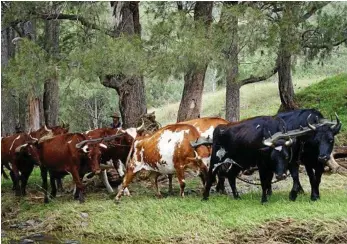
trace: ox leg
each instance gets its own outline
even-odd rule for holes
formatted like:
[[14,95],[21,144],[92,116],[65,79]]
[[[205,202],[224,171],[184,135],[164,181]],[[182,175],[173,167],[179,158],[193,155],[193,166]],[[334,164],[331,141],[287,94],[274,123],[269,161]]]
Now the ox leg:
[[48,191],[47,174],[47,168],[42,166],[40,167],[41,171],[42,187],[44,191],[44,203],[48,203],[49,202]]
[[158,182],[158,177],[161,175],[155,172],[153,174],[152,172],[151,178],[151,182],[153,186],[156,193],[156,195],[158,198],[162,198],[162,196],[159,189]]
[[56,178],[57,190],[62,193],[64,192],[64,190],[62,182],[62,178]]
[[53,172],[50,169],[49,173],[50,177],[51,192],[50,196],[51,194],[51,198],[55,198],[57,193],[56,180],[56,179]]
[[[115,198],[115,201],[119,201],[121,197],[122,196],[124,191],[128,186],[133,179],[135,175],[135,172],[134,174],[133,169],[129,168],[126,173],[121,187],[120,188]],[[129,195],[130,197],[130,192]]]
[[311,199],[314,200],[320,199],[320,195],[319,188],[321,182],[321,178],[324,171],[324,165],[322,164],[318,164],[318,167],[315,168],[316,182],[316,186],[315,184],[316,189],[317,197],[316,199]]
[[314,201],[318,200],[320,197],[319,190],[319,186],[321,181],[321,177],[324,170],[324,165],[317,162],[316,164],[319,165],[313,171],[313,168],[311,166],[305,165],[307,173],[309,177],[311,186],[311,200]]
[[233,196],[236,199],[240,199],[240,197],[236,187],[236,177],[239,173],[240,172],[240,168],[238,167],[232,167],[230,171],[229,170],[228,179],[232,192]]
[[26,194],[26,188],[29,176],[30,176],[34,167],[33,165],[29,166],[28,165],[28,169],[22,172],[21,177],[21,192],[22,196],[25,196]]
[[212,166],[211,164],[210,167],[210,168],[208,172],[206,182],[202,200],[208,200],[208,199],[210,192],[211,187],[213,182],[213,178],[214,180],[216,176],[216,171],[212,172],[213,167]]
[[216,191],[222,194],[226,194],[225,187],[225,177],[221,174],[223,173],[218,172],[217,174],[218,178],[218,181],[216,187]]
[[173,190],[172,183],[173,175],[172,174],[168,174],[169,186],[169,192],[168,190],[169,195],[173,195]]
[[293,180],[293,186],[291,191],[289,195],[289,199],[292,201],[295,201],[297,197],[298,193],[303,192],[303,189],[300,183],[299,178],[299,166],[297,163],[293,163],[293,164],[289,166],[289,170]]
[[180,168],[181,169],[177,169],[176,167],[176,172],[179,184],[180,184],[180,196],[183,197],[184,197],[185,182],[184,175],[184,170]]
[[267,196],[271,196],[272,194],[272,181],[274,173],[271,171],[268,172],[267,183],[267,190],[266,192]]
[[269,184],[271,190],[271,182],[273,174],[270,169],[268,169],[263,166],[264,167],[259,167],[259,173],[261,185],[262,193],[261,198],[261,202],[262,204],[267,202],[268,200],[267,198],[269,190]]
[[20,182],[20,178],[19,171],[16,164],[14,162],[12,165],[13,179],[13,183],[15,190],[15,195],[17,196],[21,196]]
[[72,176],[74,181],[76,185],[76,189],[75,196],[77,192],[78,194],[78,198],[80,203],[84,203],[85,200],[84,195],[84,185],[82,183],[82,179],[81,181],[80,175],[77,169],[75,168],[74,167],[71,171]]

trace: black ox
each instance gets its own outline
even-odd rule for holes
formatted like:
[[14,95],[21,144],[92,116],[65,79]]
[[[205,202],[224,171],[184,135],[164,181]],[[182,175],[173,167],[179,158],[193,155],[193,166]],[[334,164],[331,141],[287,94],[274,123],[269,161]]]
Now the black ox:
[[297,143],[293,147],[293,162],[290,166],[289,169],[293,179],[293,187],[289,195],[290,200],[295,201],[299,192],[303,192],[299,179],[298,167],[300,162],[305,166],[311,185],[311,200],[315,201],[320,198],[319,189],[322,173],[323,173],[325,164],[329,159],[333,149],[334,143],[334,136],[339,133],[342,125],[337,115],[336,116],[336,123],[323,118],[323,115],[318,111],[314,109],[302,109],[278,114],[277,116],[284,120],[289,130],[299,129],[303,127],[307,127],[311,129],[305,134],[297,138]]
[[[226,125],[220,125],[215,128],[213,135],[212,153],[211,157],[210,166],[203,196],[204,201],[208,199],[209,194],[212,183],[217,173],[217,168],[224,163],[232,164],[225,173],[231,187],[234,198],[240,198],[236,188],[236,177],[241,171],[257,165],[259,169],[262,188],[263,192],[262,197],[262,203],[267,201],[267,195],[271,195],[271,182],[274,172],[277,179],[285,179],[286,173],[291,156],[290,148],[293,143],[292,139],[282,131],[285,124],[281,119],[268,116],[261,116],[242,121],[238,123],[230,123]],[[276,133],[277,137],[275,138],[263,140]],[[292,133],[291,136],[296,137]]]

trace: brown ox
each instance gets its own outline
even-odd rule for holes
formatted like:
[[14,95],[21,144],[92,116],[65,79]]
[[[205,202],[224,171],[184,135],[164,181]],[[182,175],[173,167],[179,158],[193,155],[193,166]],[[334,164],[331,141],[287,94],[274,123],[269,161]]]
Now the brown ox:
[[[68,128],[63,127],[59,126],[48,128],[45,125],[38,130],[33,132],[28,133],[19,133],[8,137],[2,138],[1,149],[1,153],[2,161],[1,159],[2,173],[6,179],[7,178],[5,173],[3,169],[3,166],[10,170],[10,175],[13,182],[13,189],[16,190],[16,195],[18,196],[22,194],[25,195],[25,187],[27,183],[29,177],[33,169],[35,162],[31,160],[28,161],[16,155],[16,151],[18,152],[20,146],[37,141],[43,137],[47,135],[56,135],[63,134],[68,132]],[[19,181],[20,179],[22,183],[22,191],[20,186]],[[13,166],[11,170],[10,164]],[[19,179],[19,172],[21,175]]]
[[[107,148],[102,151],[101,160],[101,164],[108,164],[108,162],[112,162],[114,167],[117,171],[120,177],[124,176],[125,164],[135,137],[138,132],[142,131],[144,125],[143,123],[140,127],[136,128],[130,128],[125,130],[121,129],[105,128],[101,128],[89,131],[85,133],[88,138],[92,139],[103,138]],[[108,181],[106,170],[103,170],[102,179],[109,193],[113,193],[113,190]]]
[[207,168],[205,162],[210,156],[209,151],[206,146],[199,146],[194,150],[189,143],[196,140],[201,135],[193,126],[185,124],[174,124],[162,128],[153,134],[148,136],[137,138],[134,143],[133,154],[128,164],[124,180],[121,188],[116,196],[116,200],[119,200],[124,190],[129,184],[137,173],[142,170],[147,170],[152,172],[152,178],[157,196],[161,196],[157,182],[158,176],[161,174],[171,174],[176,173],[180,186],[180,194],[183,198],[185,185],[184,174],[185,170],[189,168],[203,172],[203,176],[206,176]]
[[41,167],[41,175],[43,182],[43,187],[45,191],[45,203],[48,203],[47,184],[47,169],[51,175],[50,180],[52,191],[51,193],[52,197],[56,197],[56,189],[54,179],[58,176],[64,175],[68,172],[71,174],[76,185],[75,199],[79,198],[80,203],[84,202],[84,187],[82,183],[82,179],[85,173],[91,171],[97,174],[100,174],[100,169],[99,162],[101,154],[101,148],[108,148],[103,144],[99,142],[102,140],[96,141],[88,141],[85,135],[77,133],[70,133],[53,137],[35,145],[29,145],[25,147],[26,153],[35,159],[40,161]]

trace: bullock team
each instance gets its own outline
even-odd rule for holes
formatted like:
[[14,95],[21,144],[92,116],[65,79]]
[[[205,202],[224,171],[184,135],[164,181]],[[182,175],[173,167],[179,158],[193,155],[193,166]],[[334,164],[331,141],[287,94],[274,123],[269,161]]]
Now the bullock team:
[[[262,192],[261,203],[266,202],[268,196],[272,194],[271,184],[274,174],[277,180],[285,179],[288,170],[293,180],[293,186],[288,198],[294,201],[299,193],[303,190],[299,180],[299,162],[305,166],[311,185],[311,200],[316,200],[320,198],[319,187],[325,163],[330,159],[334,144],[334,136],[341,130],[341,122],[336,114],[336,121],[326,120],[319,111],[312,109],[302,109],[270,116],[260,116],[237,122],[229,122],[220,118],[201,118],[165,126],[154,132],[146,132],[143,127],[123,129],[119,128],[103,128],[81,133],[68,133],[68,126],[60,126],[49,128],[45,126],[34,132],[17,134],[2,138],[1,153],[2,176],[7,177],[4,167],[8,169],[13,183],[13,189],[17,196],[25,195],[28,179],[35,165],[40,166],[43,187],[45,194],[44,202],[48,203],[49,199],[55,197],[63,176],[70,173],[76,186],[74,198],[84,202],[84,186],[81,179],[88,173],[92,175],[102,173],[104,182],[109,192],[113,191],[108,182],[105,168],[112,166],[123,180],[115,199],[119,201],[124,193],[130,195],[128,187],[138,172],[145,172],[151,180],[157,196],[161,196],[158,184],[158,176],[169,175],[169,192],[172,192],[172,176],[176,174],[180,187],[180,195],[184,197],[185,179],[185,171],[190,170],[195,171],[200,177],[204,186],[203,199],[207,200],[213,183],[217,181],[217,191],[224,191],[225,178],[229,182],[234,198],[239,198],[235,180],[240,173],[255,167],[259,170]],[[48,193],[47,174],[50,175],[51,193]]]

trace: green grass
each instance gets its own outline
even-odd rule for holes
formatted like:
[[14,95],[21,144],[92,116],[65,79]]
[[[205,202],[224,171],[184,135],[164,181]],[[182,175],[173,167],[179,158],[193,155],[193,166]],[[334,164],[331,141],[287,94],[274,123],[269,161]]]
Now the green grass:
[[341,132],[337,136],[337,144],[347,144],[347,82],[347,74],[345,73],[332,77],[328,78],[320,82],[310,86],[306,88],[300,92],[296,95],[296,99],[300,106],[304,108],[315,108],[322,112],[325,117],[329,118],[329,115],[334,115],[335,111],[338,114],[340,119],[343,124]]
[[[18,223],[31,219],[41,221],[39,226],[25,232],[30,233],[44,232],[56,234],[61,238],[70,238],[84,240],[88,243],[94,240],[102,240],[107,243],[111,243],[115,240],[127,242],[151,242],[155,241],[164,242],[183,239],[192,241],[198,237],[201,242],[217,242],[225,232],[232,230],[238,233],[249,233],[269,221],[275,221],[281,219],[292,219],[298,222],[319,220],[324,221],[347,219],[347,210],[345,204],[347,200],[347,184],[344,176],[335,175],[323,176],[321,195],[322,199],[316,202],[312,202],[308,199],[310,191],[306,176],[301,177],[306,194],[299,196],[296,202],[289,202],[288,194],[291,183],[291,179],[275,185],[280,190],[275,190],[268,204],[264,205],[260,204],[261,191],[255,187],[248,193],[242,195],[242,200],[235,200],[226,195],[211,194],[210,200],[206,202],[201,201],[200,182],[195,178],[187,180],[187,189],[195,189],[197,193],[192,193],[183,199],[177,196],[178,186],[175,182],[176,195],[160,199],[155,198],[153,189],[142,183],[133,183],[130,187],[133,197],[123,197],[118,205],[107,194],[104,189],[88,191],[85,204],[80,204],[72,199],[72,194],[67,194],[54,200],[47,205],[42,203],[43,199],[35,199],[32,195],[21,200],[15,198],[9,188],[8,182],[3,182],[2,203],[2,212],[18,211],[15,215],[5,218],[7,224]],[[88,213],[88,218],[82,218],[80,213]],[[39,178],[36,172],[33,178],[34,183]],[[238,182],[240,189],[246,185],[242,182]],[[161,191],[166,192],[168,186],[162,186]],[[31,184],[31,190],[37,187]],[[36,191],[35,196],[40,195]]]

